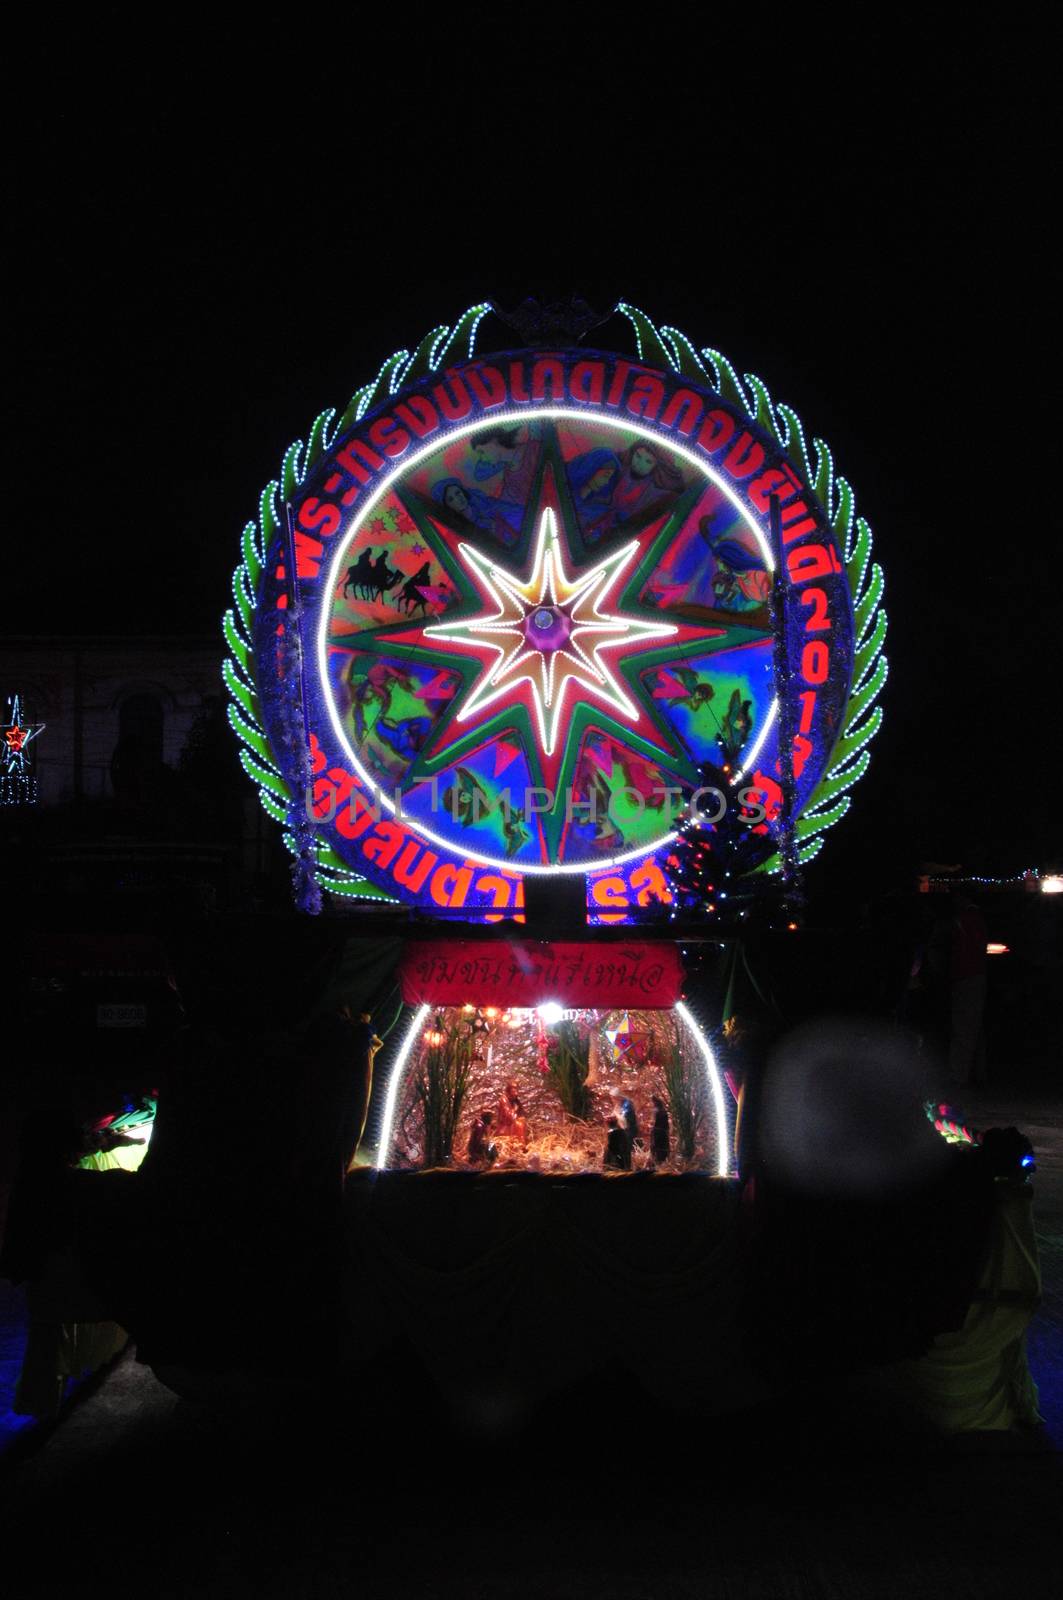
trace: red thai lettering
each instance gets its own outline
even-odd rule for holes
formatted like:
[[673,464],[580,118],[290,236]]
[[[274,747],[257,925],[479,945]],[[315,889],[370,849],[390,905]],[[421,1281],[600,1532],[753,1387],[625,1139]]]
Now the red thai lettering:
[[573,367],[569,379],[569,393],[571,398],[580,403],[601,404],[604,390],[605,364],[599,361],[580,361]]
[[483,410],[493,409],[505,403],[507,396],[505,381],[500,371],[491,365],[480,368],[471,368],[466,372],[468,383],[477,401]]
[[728,444],[735,432],[735,423],[729,414],[720,409],[715,409],[708,414],[698,434],[697,443],[708,455],[716,454]]
[[632,369],[631,364],[621,359],[616,366],[606,399],[606,404],[612,407],[619,406],[628,375]]
[[809,516],[809,508],[805,500],[799,499],[786,505],[782,510],[780,520],[783,531],[782,542],[786,545],[791,544],[804,534],[816,528],[815,518]]
[[453,369],[448,369],[444,376],[444,380],[433,389],[433,396],[444,418],[450,421],[458,421],[469,415],[473,407],[473,401],[460,375]]
[[500,914],[502,909],[508,907],[514,880],[502,877],[496,874],[486,874],[477,879],[473,887],[475,892],[491,896],[491,903],[495,909],[494,913],[484,913],[484,921],[495,922],[503,920]]
[[639,415],[650,421],[655,420],[664,398],[664,387],[660,379],[649,373],[638,373],[627,399],[626,408],[632,415]]
[[513,361],[510,365],[510,396],[514,403],[530,403],[531,398],[527,391],[524,380],[525,373],[524,364],[519,361]]
[[417,437],[423,438],[440,428],[440,419],[438,413],[429,400],[423,396],[410,396],[407,400],[396,405],[395,413]]
[[789,545],[799,538],[810,532],[818,531],[816,522],[813,517],[806,517],[799,523],[783,532],[782,541],[784,545]]
[[[418,893],[439,859],[436,854],[428,850],[421,851],[420,844],[410,839],[394,866],[393,874],[397,883],[406,887],[413,893]],[[416,860],[418,865],[412,866]]]
[[363,485],[370,481],[373,473],[382,469],[385,464],[383,457],[362,440],[353,439],[335,456],[337,461],[358,484]]
[[449,863],[445,863],[436,868],[428,889],[432,899],[440,907],[459,908],[465,905],[475,870],[468,866],[458,868]]
[[306,499],[300,507],[297,518],[299,525],[306,530],[319,533],[323,537],[330,537],[337,532],[341,524],[342,519],[339,508],[312,495]]
[[[769,512],[771,498],[773,497],[781,504],[792,498],[796,490],[789,481],[785,472],[780,467],[772,467],[757,477],[749,486],[747,491],[750,501],[763,515]],[[785,491],[780,490],[785,485]]]
[[412,442],[410,434],[400,426],[393,416],[389,415],[378,419],[369,430],[369,437],[388,457],[395,458],[403,454]]
[[592,904],[597,908],[602,908],[599,920],[604,923],[615,923],[623,920],[624,913],[629,903],[624,880],[620,875],[598,878],[590,886]]
[[376,831],[364,841],[362,848],[367,858],[376,862],[379,867],[386,869],[390,866],[408,834],[398,823],[387,821],[382,821],[377,824]]
[[665,875],[653,857],[647,857],[630,875],[630,886],[637,891],[637,904],[643,906],[655,901],[659,903],[671,903],[672,898]]
[[731,448],[723,463],[724,467],[728,474],[737,480],[741,480],[758,471],[765,459],[765,452],[763,448],[748,431],[743,431]]
[[350,793],[349,805],[336,813],[336,827],[341,836],[349,840],[358,839],[370,826],[373,822],[379,820],[379,810],[375,807],[370,807],[361,793],[353,789]]
[[684,388],[675,392],[669,401],[661,420],[661,426],[665,428],[677,428],[683,436],[689,436],[700,420],[704,407],[702,399],[692,391]]
[[[564,373],[561,361],[553,356],[536,361],[532,370],[532,400],[541,401],[548,398],[557,401],[564,398]],[[546,390],[548,386],[551,392],[548,397]]]
[[297,578],[313,578],[319,576],[320,566],[320,559],[324,552],[324,546],[319,540],[296,530],[294,536]]
[[[357,782],[354,775],[338,767],[329,770],[327,776],[317,776],[313,786],[313,798],[312,809],[316,817],[330,821],[338,814],[340,807],[346,805]],[[315,737],[311,735],[311,774],[319,774],[324,763],[324,754],[320,752],[320,765],[315,765]]]
[[821,544],[810,544],[787,552],[786,559],[787,572],[793,586],[799,586],[813,579],[836,574],[840,569],[834,551]]

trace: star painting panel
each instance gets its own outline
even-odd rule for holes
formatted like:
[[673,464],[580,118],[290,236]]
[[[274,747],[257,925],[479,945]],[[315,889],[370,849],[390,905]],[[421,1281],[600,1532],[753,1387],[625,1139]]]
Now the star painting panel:
[[[698,785],[698,764],[752,741],[767,710],[760,680],[771,578],[754,534],[709,476],[647,432],[594,417],[561,420],[531,415],[452,440],[392,482],[384,498],[348,530],[336,573],[326,644],[332,700],[352,758],[369,783],[399,794],[411,821],[435,837],[499,864],[581,868],[653,848],[671,832],[673,817],[664,793],[682,796]],[[751,648],[758,659],[736,670],[726,654]]]

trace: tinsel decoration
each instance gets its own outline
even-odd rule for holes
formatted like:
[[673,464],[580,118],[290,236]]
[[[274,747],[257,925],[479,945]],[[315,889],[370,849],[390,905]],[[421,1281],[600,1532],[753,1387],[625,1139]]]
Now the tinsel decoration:
[[777,848],[781,865],[782,909],[787,926],[797,926],[804,899],[795,828],[795,797],[793,708],[796,700],[792,678],[785,588],[786,558],[782,540],[780,500],[774,493],[769,502],[771,542],[776,562],[776,577],[771,589],[770,610],[773,638],[774,693],[778,706],[779,779],[782,795],[776,826]]
[[672,895],[671,919],[681,913],[732,926],[747,916],[753,900],[770,897],[777,904],[780,920],[790,929],[798,925],[804,898],[795,827],[795,788],[792,709],[795,699],[791,670],[784,583],[785,560],[778,500],[773,497],[770,503],[772,540],[776,556],[776,576],[771,595],[774,691],[779,708],[779,783],[782,795],[777,817],[770,823],[781,865],[779,874],[769,877],[755,870],[764,858],[763,826],[756,832],[752,814],[740,805],[732,786],[732,773],[748,734],[748,719],[741,718],[734,729],[723,728],[718,736],[721,764],[706,763],[699,767],[698,785],[727,793],[727,810],[713,823],[691,813],[678,825],[676,842],[666,866]]
[[285,620],[277,637],[277,664],[280,683],[281,737],[280,763],[294,801],[288,809],[287,820],[293,844],[292,883],[296,909],[311,915],[318,915],[322,908],[322,892],[316,876],[316,836],[307,798],[311,792],[309,757],[309,738],[301,627],[301,616],[291,506],[286,505],[287,540],[286,563],[289,603]]

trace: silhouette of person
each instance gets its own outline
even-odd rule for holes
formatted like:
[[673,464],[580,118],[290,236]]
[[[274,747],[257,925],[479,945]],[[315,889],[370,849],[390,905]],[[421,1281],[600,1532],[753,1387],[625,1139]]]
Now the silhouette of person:
[[378,596],[382,594],[393,586],[399,575],[388,567],[386,550],[382,550],[379,557],[372,565],[368,585]]
[[496,1146],[488,1141],[494,1114],[489,1110],[485,1110],[473,1121],[467,1148],[467,1159],[472,1164],[488,1164],[494,1160],[497,1153]]
[[528,1139],[528,1124],[515,1080],[510,1080],[506,1085],[497,1110],[497,1127],[500,1135],[510,1135],[520,1138],[522,1145],[526,1148]]
[[603,1164],[607,1168],[619,1170],[631,1170],[631,1149],[629,1140],[617,1117],[611,1115],[607,1120],[608,1135]]
[[619,1123],[621,1123],[629,1143],[630,1149],[641,1148],[640,1132],[634,1104],[628,1096],[620,1094],[618,1089],[611,1090],[615,1114]]
[[356,594],[365,589],[369,589],[373,582],[373,569],[371,549],[363,549],[356,563],[349,565],[343,588],[344,597],[353,588]]
[[656,1095],[652,1097],[655,1110],[651,1136],[651,1151],[654,1162],[659,1165],[667,1161],[670,1151],[670,1123],[667,1110],[662,1099]]

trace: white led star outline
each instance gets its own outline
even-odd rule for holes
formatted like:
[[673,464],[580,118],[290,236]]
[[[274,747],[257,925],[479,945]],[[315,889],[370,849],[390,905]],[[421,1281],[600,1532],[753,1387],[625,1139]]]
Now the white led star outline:
[[16,693],[11,702],[11,718],[9,722],[0,726],[0,769],[7,775],[16,773],[21,774],[26,771],[26,748],[45,728],[45,724],[32,724],[22,727],[20,697]]
[[[424,634],[453,643],[493,647],[497,657],[472,688],[456,718],[463,723],[512,691],[520,680],[529,682],[542,746],[547,755],[554,753],[569,685],[574,683],[597,697],[607,708],[629,722],[637,722],[641,714],[599,652],[611,645],[675,636],[677,626],[603,612],[601,606],[639,550],[637,539],[612,553],[589,572],[571,579],[565,570],[555,512],[547,505],[540,516],[530,578],[524,580],[465,542],[457,548],[467,568],[497,607],[493,615],[427,626]],[[523,627],[527,614],[545,606],[556,608],[572,625],[565,645],[545,651],[529,644]]]

